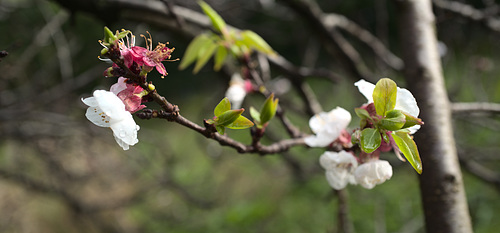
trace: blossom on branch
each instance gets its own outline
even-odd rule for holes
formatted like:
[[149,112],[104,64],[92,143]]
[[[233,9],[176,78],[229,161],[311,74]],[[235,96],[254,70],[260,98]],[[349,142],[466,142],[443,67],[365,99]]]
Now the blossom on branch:
[[327,151],[322,154],[319,160],[321,166],[325,169],[325,173],[327,180],[331,187],[337,190],[340,190],[346,187],[348,183],[356,184],[356,182],[353,175],[358,165],[358,163],[355,156],[348,152],[341,150],[343,151],[337,152]]
[[242,103],[247,93],[251,92],[252,90],[252,85],[249,80],[243,80],[240,74],[236,73],[232,75],[229,87],[225,93],[225,98],[226,96],[231,103],[232,110],[233,109],[237,109],[241,108]]
[[[152,70],[155,66],[157,71],[164,76],[168,74],[162,62],[171,57],[171,54],[174,50],[174,48],[170,48],[166,47],[166,44],[162,43],[158,43],[155,49],[153,49],[152,40],[151,38],[146,38],[146,48],[142,47],[136,46],[131,47],[131,55],[134,61],[140,66],[145,66],[148,70]],[[142,34],[141,36],[145,38]]]
[[322,112],[313,116],[309,121],[309,125],[311,129],[315,134],[305,138],[305,142],[308,146],[313,147],[323,147],[327,146],[333,142],[341,136],[343,130],[347,127],[351,120],[351,116],[349,112],[341,107],[337,107],[329,112]]
[[81,100],[89,107],[85,115],[86,115],[87,119],[96,125],[102,127],[109,127],[113,132],[114,137],[116,141],[124,150],[128,150],[130,145],[131,146],[135,145],[138,141],[137,136],[137,132],[140,128],[135,122],[130,112],[126,111],[125,106],[120,98],[112,92],[101,90],[97,90],[93,92],[93,97],[89,97]]
[[391,165],[387,161],[383,160],[374,159],[362,164],[355,169],[354,175],[356,182],[366,189],[372,189],[375,185],[384,183],[387,180],[391,178],[393,173]]
[[[394,109],[402,111],[412,116],[417,118],[420,112],[416,100],[409,90],[397,87],[397,94],[396,101]],[[354,85],[358,87],[360,93],[364,95],[368,101],[368,104],[373,102],[373,94],[375,87],[375,85],[366,81],[362,79],[357,82]],[[413,134],[422,126],[416,124],[415,126],[409,127],[410,133]]]

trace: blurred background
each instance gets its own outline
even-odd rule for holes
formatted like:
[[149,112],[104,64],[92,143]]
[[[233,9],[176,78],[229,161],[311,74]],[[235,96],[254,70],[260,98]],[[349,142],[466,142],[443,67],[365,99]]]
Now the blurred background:
[[[102,73],[109,65],[97,59],[102,48],[97,40],[102,39],[104,25],[113,30],[128,29],[136,33],[138,45],[145,46],[139,34],[151,33],[154,43],[168,41],[175,50],[171,58],[181,58],[192,36],[125,14],[116,13],[124,6],[117,3],[107,8],[93,9],[100,1],[88,1],[89,8],[75,8],[80,1],[0,0],[0,49],[9,52],[0,62],[0,232],[255,232],[336,232],[339,197],[347,203],[350,223],[354,232],[424,232],[417,175],[409,164],[400,162],[392,153],[383,154],[382,159],[389,160],[394,169],[393,178],[371,190],[349,185],[341,197],[330,188],[318,163],[323,150],[297,147],[281,154],[270,155],[240,154],[180,125],[162,120],[135,120],[141,127],[138,144],[125,152],[115,143],[110,130],[95,126],[84,117],[86,107],[80,99],[90,96],[95,89],[108,89],[117,80],[103,77]],[[335,79],[313,76],[304,78],[325,111],[341,106],[353,114],[352,129],[358,124],[353,108],[367,102],[352,84],[360,78],[343,69],[343,63],[329,54],[308,26],[283,1],[265,0],[242,1],[230,0],[206,1],[233,27],[252,30],[260,35],[282,56],[296,66],[328,70],[336,74]],[[435,1],[434,9],[445,77],[450,99],[453,103],[472,102],[500,103],[500,31],[497,26],[500,3],[491,0],[455,1],[477,10],[483,18],[468,17],[449,9],[449,1]],[[495,232],[500,226],[495,217],[500,214],[500,144],[500,124],[497,111],[460,111],[460,104],[456,104],[453,118],[457,145],[463,169],[468,201],[475,232]],[[182,71],[178,69],[179,62],[164,62],[169,75],[163,80],[153,71],[148,78],[169,101],[179,106],[183,116],[201,125],[203,119],[212,117],[212,109],[222,99],[229,84],[229,76],[222,72],[213,72],[209,63],[198,75],[192,75],[192,67]],[[394,7],[392,1],[351,1],[317,0],[322,11],[342,15],[376,37],[394,54],[401,54],[396,27]],[[272,66],[269,85],[280,88],[279,99],[290,121],[305,133],[310,133],[308,123],[310,113],[292,79]],[[346,28],[341,27],[340,34],[360,56],[371,82],[386,76],[392,78],[401,86],[406,86],[396,64],[392,66],[382,62],[373,49]],[[270,142],[288,137],[280,123],[274,119],[263,142]],[[195,1],[164,1],[168,4],[202,12]],[[230,136],[244,143],[251,143],[249,131],[227,131]],[[258,95],[248,95],[242,107],[260,106],[264,99]],[[153,102],[147,107],[159,109]]]

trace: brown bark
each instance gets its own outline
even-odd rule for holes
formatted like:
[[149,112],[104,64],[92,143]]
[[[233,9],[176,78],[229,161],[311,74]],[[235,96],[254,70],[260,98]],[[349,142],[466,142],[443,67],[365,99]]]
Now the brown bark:
[[430,0],[401,0],[396,2],[399,15],[401,45],[403,49],[403,59],[405,63],[404,73],[410,90],[415,96],[421,110],[421,117],[426,123],[414,137],[419,148],[423,164],[423,172],[420,176],[420,184],[423,206],[425,215],[426,231],[430,233],[438,232],[447,233],[463,233],[472,232],[471,223],[464,188],[463,182],[452,131],[450,105],[445,88],[440,59],[438,52],[434,18]]

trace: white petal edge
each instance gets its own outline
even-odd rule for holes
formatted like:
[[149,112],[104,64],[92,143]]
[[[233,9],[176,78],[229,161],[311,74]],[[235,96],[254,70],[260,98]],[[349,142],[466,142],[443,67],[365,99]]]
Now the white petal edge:
[[356,86],[357,86],[361,94],[363,94],[368,101],[367,103],[373,103],[373,94],[375,86],[375,85],[362,79],[357,82],[353,84]]
[[413,116],[418,117],[420,111],[417,104],[416,100],[409,90],[408,90],[404,88],[399,88],[398,86],[397,95],[395,109],[401,110]]
[[88,106],[92,106],[93,107],[98,106],[97,99],[96,101],[95,97],[90,97],[83,99],[82,97],[81,101]]

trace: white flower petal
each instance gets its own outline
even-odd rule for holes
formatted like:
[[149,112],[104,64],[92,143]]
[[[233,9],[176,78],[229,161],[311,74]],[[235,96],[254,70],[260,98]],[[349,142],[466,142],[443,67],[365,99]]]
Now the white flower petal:
[[419,113],[419,109],[416,100],[412,94],[411,93],[411,92],[404,88],[400,88],[398,87],[395,109],[401,110],[413,116],[418,117]]
[[87,105],[87,106],[91,106],[93,107],[98,106],[98,105],[97,101],[95,97],[90,97],[83,99],[83,98],[81,99],[83,103]]
[[246,95],[246,91],[245,90],[244,85],[232,84],[234,85],[230,85],[225,94],[225,95],[231,103],[232,110],[233,109],[239,109]]
[[323,147],[328,145],[337,139],[340,135],[342,130],[347,127],[351,120],[351,116],[349,112],[341,107],[337,107],[329,112],[322,112],[313,116],[309,121],[309,125],[311,129],[316,135],[304,138],[307,145],[313,147]]
[[122,147],[123,150],[129,150],[130,146],[129,148],[129,144],[128,144],[115,135],[114,136],[115,140],[120,147]]
[[340,190],[346,187],[350,180],[350,175],[345,172],[339,172],[330,170],[326,170],[325,173],[326,178],[330,186],[336,190]]
[[105,114],[99,107],[89,107],[85,115],[89,121],[90,121],[96,125],[102,127],[110,127],[110,117]]
[[417,132],[421,127],[421,125],[417,125],[407,128],[410,132],[410,134],[413,134]]
[[125,117],[126,116],[125,112],[125,106],[120,98],[113,93],[108,91],[101,90],[97,90],[95,91],[94,92],[94,96],[100,108],[107,115],[111,118],[116,119],[114,120],[119,120]]
[[356,86],[357,86],[361,94],[363,94],[368,101],[367,103],[373,103],[373,93],[375,86],[375,85],[366,81],[362,79],[357,82],[353,84]]
[[355,178],[357,183],[367,189],[371,189],[377,185],[383,183],[387,180],[391,178],[393,173],[391,165],[387,161],[381,160],[372,160],[357,167],[354,173]]
[[82,99],[84,103],[90,106],[87,110],[86,117],[95,124],[102,127],[109,127],[112,129],[115,140],[124,150],[128,150],[130,145],[135,145],[138,141],[137,136],[137,132],[140,128],[135,122],[130,112],[126,111],[123,102],[112,92],[101,90],[96,90],[93,97]]
[[325,147],[332,143],[339,135],[337,135],[337,136],[325,133],[320,133],[316,135],[311,135],[305,138],[304,139],[305,143],[310,147]]
[[336,169],[339,167],[345,167],[349,166],[355,168],[359,165],[355,157],[350,153],[343,150],[339,152],[326,151],[321,155],[319,160],[320,164],[325,170],[329,170]]
[[353,170],[357,167],[358,163],[355,157],[351,153],[344,151],[336,152],[332,152],[328,151],[321,155],[319,160],[322,167],[326,170],[325,175],[328,182],[331,187],[337,190],[343,189],[349,183],[356,184],[353,175]]
[[124,142],[130,145],[135,145],[138,141],[137,136],[137,132],[139,129],[132,117],[130,113],[129,112],[129,117],[128,115],[125,119],[118,121],[114,121],[112,118],[110,128],[111,128],[115,137],[120,139]]

